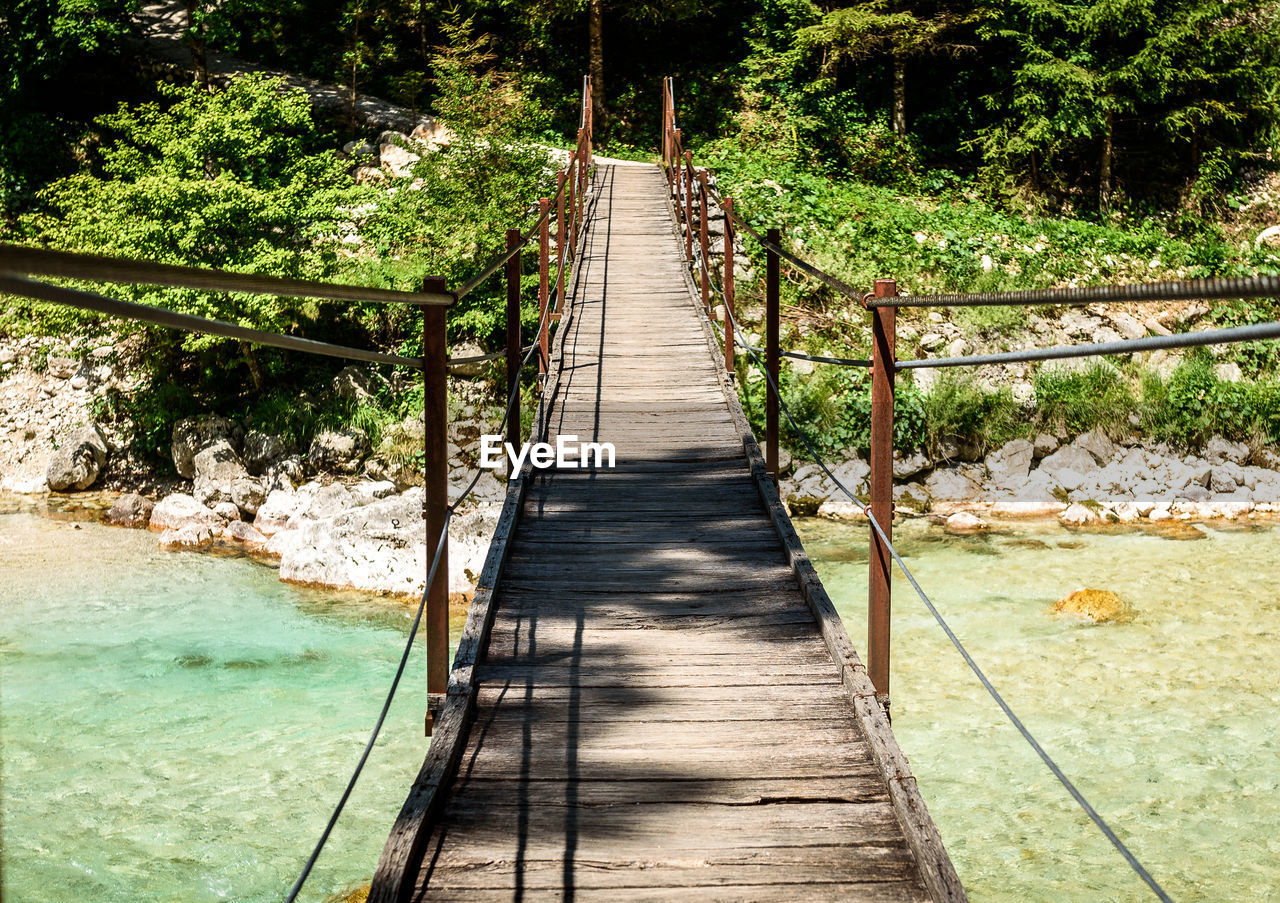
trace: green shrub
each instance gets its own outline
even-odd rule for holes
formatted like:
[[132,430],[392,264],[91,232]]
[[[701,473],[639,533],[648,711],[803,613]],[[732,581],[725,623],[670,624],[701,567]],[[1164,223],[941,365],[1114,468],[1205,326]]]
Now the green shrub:
[[1095,429],[1101,429],[1115,436],[1128,429],[1127,417],[1135,410],[1136,401],[1126,381],[1115,368],[1104,363],[1096,362],[1084,369],[1068,372],[1051,368],[1041,368],[1034,377],[1038,416],[1042,427],[1072,435]]
[[946,440],[977,442],[984,451],[1027,432],[1028,428],[1021,409],[1008,388],[986,389],[966,375],[942,375],[929,392],[922,396],[923,444],[930,453],[937,454]]

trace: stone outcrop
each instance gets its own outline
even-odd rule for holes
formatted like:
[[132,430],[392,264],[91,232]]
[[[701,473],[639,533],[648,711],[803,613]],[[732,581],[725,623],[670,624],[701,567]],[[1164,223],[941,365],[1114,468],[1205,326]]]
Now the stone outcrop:
[[74,430],[67,436],[52,456],[46,474],[46,478],[49,488],[54,491],[84,490],[94,484],[106,463],[108,452],[106,440],[97,426],[91,425]]
[[308,454],[308,464],[315,471],[333,471],[350,474],[358,472],[360,466],[371,450],[369,438],[361,429],[336,429],[320,431],[312,441]]
[[155,504],[147,528],[155,532],[176,531],[193,526],[202,526],[211,530],[221,530],[226,520],[191,496],[178,493],[166,497]]
[[243,439],[243,431],[231,421],[216,414],[181,419],[175,424],[172,435],[171,452],[175,468],[180,475],[189,479],[196,477],[195,458],[198,453],[220,440],[224,441],[238,455]]

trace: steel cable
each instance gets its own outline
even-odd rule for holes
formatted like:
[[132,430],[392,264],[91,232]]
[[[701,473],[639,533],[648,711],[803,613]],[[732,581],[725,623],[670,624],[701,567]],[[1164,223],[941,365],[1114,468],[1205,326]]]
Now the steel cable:
[[[861,508],[879,537],[930,612],[969,667],[1017,730],[1028,742],[1054,775],[1136,873],[1163,903],[1172,903],[1171,898],[1156,881],[1039,743],[989,680],[921,587],[866,504],[837,477],[814,447],[806,432],[799,427],[767,367],[756,353],[747,349],[762,372],[795,434],[799,437],[809,454],[827,476],[848,498]],[[726,312],[737,333],[738,325],[726,305]]]
[[1153,336],[1136,339],[1086,344],[947,358],[898,360],[894,366],[898,370],[1013,363],[1141,352],[1165,349],[1236,343],[1280,338],[1280,321],[1238,327],[1199,331],[1168,336]]
[[294,903],[316,862],[349,798],[368,759],[385,720],[402,677],[415,639],[432,585],[446,545],[445,540],[454,511],[450,508],[446,510],[443,528],[437,540],[436,551],[427,573],[426,582],[396,673],[369,739],[358,761],[354,771],[328,822],[301,873],[286,897],[286,903]]

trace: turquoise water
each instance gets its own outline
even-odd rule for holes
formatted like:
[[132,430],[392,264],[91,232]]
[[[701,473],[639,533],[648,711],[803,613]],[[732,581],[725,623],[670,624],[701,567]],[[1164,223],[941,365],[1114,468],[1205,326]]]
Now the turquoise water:
[[[409,620],[408,608],[391,601],[297,589],[280,583],[274,571],[248,561],[158,552],[153,534],[51,520],[28,513],[0,513],[0,737],[3,743],[3,876],[5,901],[278,901],[291,885],[325,823],[365,742],[403,647]],[[313,901],[367,880],[423,753],[424,661],[415,651],[406,679],[368,767],[303,894]]]
[[[1178,901],[1280,901],[1280,529],[1203,529],[1204,539],[1177,541],[1149,532],[1070,533],[1054,526],[1010,526],[985,536],[960,539],[919,523],[899,527],[895,537],[919,581],[1016,712],[1167,891]],[[895,572],[892,677],[893,725],[962,879],[975,903],[1137,901],[1155,899],[1051,775],[978,684],[901,575]],[[858,647],[865,646],[866,528],[809,520],[797,525]],[[1119,592],[1136,610],[1132,622],[1095,625],[1049,612],[1054,600],[1084,586]]]

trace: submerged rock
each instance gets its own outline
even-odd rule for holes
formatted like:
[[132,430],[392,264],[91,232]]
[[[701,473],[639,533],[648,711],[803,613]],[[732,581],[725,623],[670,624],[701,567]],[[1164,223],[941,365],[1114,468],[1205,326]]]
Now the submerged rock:
[[146,527],[150,520],[154,507],[154,502],[143,496],[133,493],[121,496],[106,514],[105,521],[109,524],[126,527]]
[[1053,607],[1054,612],[1079,616],[1097,623],[1126,620],[1131,616],[1131,609],[1115,592],[1086,588],[1074,591],[1056,602]]
[[946,532],[954,534],[967,534],[979,532],[987,529],[987,523],[975,515],[969,512],[961,511],[948,516],[945,525]]

